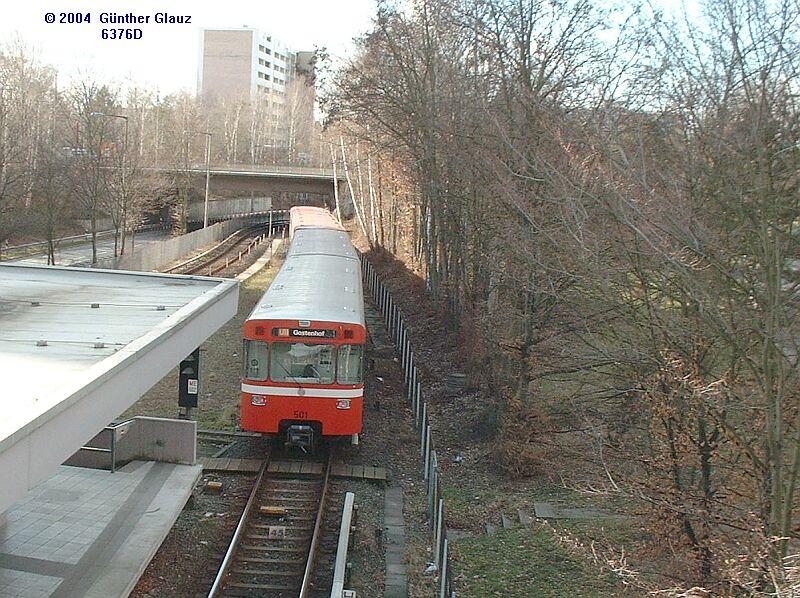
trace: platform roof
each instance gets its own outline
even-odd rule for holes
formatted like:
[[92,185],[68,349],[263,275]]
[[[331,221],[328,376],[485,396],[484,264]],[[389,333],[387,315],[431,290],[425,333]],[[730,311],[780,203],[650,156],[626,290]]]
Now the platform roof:
[[58,465],[128,407],[236,313],[238,306],[238,282],[226,279],[104,270],[6,264],[0,264],[0,479],[14,481],[0,485],[0,513],[32,487],[49,476]]

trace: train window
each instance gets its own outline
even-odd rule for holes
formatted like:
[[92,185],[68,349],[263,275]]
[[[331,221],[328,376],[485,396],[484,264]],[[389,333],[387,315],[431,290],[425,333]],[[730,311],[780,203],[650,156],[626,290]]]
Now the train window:
[[244,340],[244,378],[259,381],[263,381],[267,379],[268,375],[268,344],[262,341],[258,341]]
[[326,344],[284,343],[278,342],[272,344],[272,356],[270,374],[271,379],[276,382],[292,382],[304,384],[332,384],[334,379],[334,345]]
[[338,368],[337,379],[339,384],[360,384],[362,381],[362,363],[363,345],[340,345],[338,352]]

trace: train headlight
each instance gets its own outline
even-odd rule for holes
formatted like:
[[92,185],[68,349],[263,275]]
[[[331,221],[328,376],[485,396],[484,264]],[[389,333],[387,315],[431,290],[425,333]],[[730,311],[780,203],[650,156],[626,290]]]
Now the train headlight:
[[265,406],[267,402],[267,397],[263,395],[253,395],[251,399],[251,404],[254,406]]
[[350,409],[351,403],[350,399],[338,399],[336,403],[336,408],[338,409],[345,410]]

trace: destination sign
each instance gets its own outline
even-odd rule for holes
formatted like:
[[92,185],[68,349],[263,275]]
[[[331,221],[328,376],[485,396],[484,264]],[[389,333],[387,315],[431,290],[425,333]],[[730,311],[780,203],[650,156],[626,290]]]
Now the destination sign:
[[336,338],[336,331],[329,329],[294,328],[273,328],[273,336],[283,337],[302,338]]

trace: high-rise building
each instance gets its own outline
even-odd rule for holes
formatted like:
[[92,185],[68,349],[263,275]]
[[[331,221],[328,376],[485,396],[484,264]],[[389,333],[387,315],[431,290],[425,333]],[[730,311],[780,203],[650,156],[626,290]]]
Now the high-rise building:
[[301,62],[299,66],[301,71],[314,64],[310,57],[313,53],[306,52],[294,53],[283,44],[267,33],[250,27],[225,29],[205,29],[201,31],[200,62],[198,72],[198,93],[205,98],[253,100],[260,94],[280,104],[285,96],[287,84],[298,74],[298,54]]

